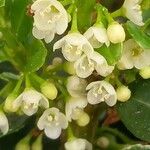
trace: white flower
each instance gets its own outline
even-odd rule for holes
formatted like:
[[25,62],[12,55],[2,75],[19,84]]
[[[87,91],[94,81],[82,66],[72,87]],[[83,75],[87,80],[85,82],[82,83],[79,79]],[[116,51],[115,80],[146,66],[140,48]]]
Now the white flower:
[[77,139],[73,139],[65,143],[65,149],[68,150],[92,150],[92,144],[85,139],[79,138],[75,138]]
[[88,102],[87,103],[87,98],[85,97],[78,97],[74,98],[76,97],[72,97],[67,101],[65,109],[67,119],[70,121],[73,119],[73,120],[77,120],[82,116],[80,115],[85,112],[82,110],[86,107]]
[[122,56],[118,64],[118,68],[123,70],[128,69],[132,69],[134,67],[138,68],[136,69],[141,69],[145,67],[150,65],[150,50],[143,49],[132,39],[130,39],[124,43],[124,47]]
[[59,109],[53,107],[51,108],[50,108],[44,111],[43,115],[40,117],[38,122],[37,125],[40,130],[43,130],[44,128],[44,131],[47,137],[51,138],[52,139],[56,139],[60,136],[61,132],[62,129],[66,129],[68,125],[68,122],[65,115],[59,111]]
[[94,51],[91,45],[85,37],[79,33],[71,33],[67,35],[55,43],[53,48],[54,50],[57,49],[62,48],[62,52],[66,60],[70,61],[71,62],[75,61],[80,58],[82,53],[84,52],[87,55],[89,55]]
[[70,76],[68,79],[67,85],[66,86],[69,93],[72,97],[77,97],[84,96],[86,93],[86,89],[87,83],[85,79],[82,79],[77,76]]
[[5,115],[1,110],[0,113],[0,130],[3,135],[6,134],[7,134],[8,130],[9,130],[9,126],[7,117]]
[[108,26],[107,31],[108,38],[113,44],[114,42],[114,44],[123,42],[125,39],[125,32],[123,27],[121,26],[123,25],[118,24],[120,23],[114,22],[112,23]]
[[84,34],[85,38],[86,37],[93,47],[93,48],[97,48],[101,47],[104,42],[108,47],[110,43],[107,36],[107,32],[105,28],[100,26],[92,26],[94,27],[90,27]]
[[125,0],[123,5],[123,9],[125,16],[129,19],[134,23],[140,26],[144,25],[142,17],[142,13],[140,3],[143,1],[141,0]]
[[26,89],[23,93],[18,96],[14,101],[12,105],[14,109],[19,109],[20,106],[22,110],[26,115],[30,116],[36,113],[38,109],[39,106],[41,106],[45,108],[48,108],[49,107],[49,103],[47,98],[42,94],[33,89]]
[[84,55],[76,61],[74,66],[76,71],[76,73],[78,76],[82,78],[86,78],[91,75],[94,70],[96,70],[99,75],[104,76],[104,77],[108,75],[112,72],[114,68],[113,66],[109,66],[107,63],[107,62],[103,56],[97,52],[92,52],[90,56]]
[[113,106],[115,105],[117,101],[117,97],[116,92],[113,86],[109,83],[105,81],[95,81],[97,82],[93,82],[88,85],[86,89],[87,90],[89,90],[87,95],[87,99],[90,104],[97,104],[105,101],[108,104],[106,105]]
[[68,17],[68,15],[65,9],[61,3],[56,0],[37,0],[32,4],[31,9],[33,11],[34,15],[34,21],[33,34],[36,38],[41,39],[43,39],[44,38],[47,43],[53,40],[55,33],[60,34],[64,33],[64,32],[67,28],[69,20]]

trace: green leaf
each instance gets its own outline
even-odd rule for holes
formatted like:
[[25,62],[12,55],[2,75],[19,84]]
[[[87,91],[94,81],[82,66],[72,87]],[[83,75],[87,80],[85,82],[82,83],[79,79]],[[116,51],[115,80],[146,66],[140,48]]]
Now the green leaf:
[[79,0],[77,1],[78,9],[78,27],[80,31],[84,31],[90,27],[92,23],[92,14],[96,1],[97,0]]
[[44,45],[42,41],[35,39],[31,34],[29,38],[28,39],[28,40],[25,45],[27,55],[26,60],[25,66],[24,68],[25,72],[32,72],[36,71],[44,64],[47,53],[47,50]]
[[137,43],[144,49],[150,49],[150,36],[146,35],[143,31],[142,32],[138,26],[131,22],[127,22],[127,29],[130,34]]
[[27,13],[27,8],[30,3],[32,3],[32,1],[30,0],[14,0],[12,4],[11,15],[11,25],[14,32],[17,36],[18,38],[21,42],[25,42],[26,39],[28,35],[32,28],[32,17],[28,16]]
[[23,115],[25,116],[21,115],[23,116],[19,116],[12,114],[7,116],[9,121],[9,128],[10,126],[8,133],[5,135],[0,134],[0,138],[5,136],[9,134],[11,134],[18,131],[25,126],[25,124],[26,120],[27,122],[28,116]]
[[131,84],[130,88],[132,92],[132,96],[131,97],[127,102],[123,103],[118,103],[116,107],[117,107],[118,111],[119,114],[121,119],[127,128],[131,132],[137,137],[141,139],[142,140],[150,142],[150,80],[144,80],[136,82],[135,82]]
[[5,6],[5,0],[0,0],[0,7]]
[[122,53],[122,49],[123,49],[122,43],[117,43],[119,44],[112,44],[108,47],[105,45],[104,45],[98,49],[95,50],[97,51],[102,55],[104,56],[108,63],[108,64],[112,65],[116,64],[116,63],[120,58]]

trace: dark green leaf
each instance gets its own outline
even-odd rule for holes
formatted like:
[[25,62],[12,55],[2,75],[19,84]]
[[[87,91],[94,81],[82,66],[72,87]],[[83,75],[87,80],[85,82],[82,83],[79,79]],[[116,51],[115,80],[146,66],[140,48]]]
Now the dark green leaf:
[[31,30],[32,28],[32,17],[28,16],[27,13],[27,9],[28,5],[33,1],[29,0],[14,0],[12,4],[11,17],[11,22],[12,28],[14,32],[17,36],[18,38],[21,42],[25,42],[25,40],[27,37],[27,36]]
[[97,51],[106,58],[106,59],[108,63],[108,64],[112,65],[116,64],[116,62],[120,59],[122,52],[122,47],[123,49],[122,44],[123,43],[120,43],[116,44],[112,44],[108,47],[105,45],[104,45],[98,49],[95,50]]
[[36,71],[44,64],[47,53],[47,50],[44,45],[41,41],[34,38],[33,38],[32,34],[28,39],[28,40],[25,45],[27,56],[26,60],[27,62],[25,64],[25,72],[32,72]]
[[132,84],[130,88],[132,92],[132,94],[131,99],[124,103],[118,103],[117,106],[118,112],[120,116],[121,119],[125,125],[134,135],[142,140],[150,142],[150,80],[141,80],[143,81],[139,81]]
[[137,43],[144,49],[150,49],[150,36],[146,35],[143,31],[142,32],[138,26],[131,22],[127,22],[127,29],[130,34]]

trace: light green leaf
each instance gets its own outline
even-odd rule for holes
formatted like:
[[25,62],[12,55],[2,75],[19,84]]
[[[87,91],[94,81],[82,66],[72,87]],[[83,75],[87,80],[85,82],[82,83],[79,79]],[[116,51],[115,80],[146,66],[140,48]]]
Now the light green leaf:
[[4,72],[0,74],[0,79],[7,81],[11,80],[9,79],[14,80],[18,80],[19,78],[19,76],[14,74],[10,72]]
[[5,5],[5,0],[0,0],[0,7],[6,6]]
[[108,63],[108,64],[112,65],[116,64],[116,63],[120,58],[122,53],[122,49],[123,49],[122,43],[117,43],[119,44],[112,44],[108,47],[105,45],[104,45],[98,49],[95,50],[97,51],[102,55],[104,56]]
[[127,128],[131,132],[137,137],[141,139],[142,140],[150,142],[150,80],[141,80],[143,81],[134,82],[133,85],[132,83],[130,88],[132,92],[132,96],[131,97],[127,102],[123,103],[118,103],[117,106],[118,112],[120,116],[121,119]]
[[143,31],[142,32],[138,26],[131,22],[127,22],[127,29],[130,34],[137,43],[144,49],[150,49],[150,36],[146,35]]

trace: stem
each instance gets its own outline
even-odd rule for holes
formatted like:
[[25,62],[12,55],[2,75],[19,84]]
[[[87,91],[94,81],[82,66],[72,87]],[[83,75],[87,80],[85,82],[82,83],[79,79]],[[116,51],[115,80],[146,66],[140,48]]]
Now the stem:
[[68,137],[69,140],[75,138],[72,130],[70,124],[67,129]]
[[72,0],[64,0],[59,2],[64,6],[66,6],[73,3]]
[[24,76],[22,76],[19,80],[16,86],[13,91],[14,94],[17,94],[20,88],[23,81]]
[[123,16],[122,8],[121,8],[117,10],[112,13],[111,12],[111,16],[115,18],[119,16]]
[[26,88],[31,88],[31,84],[29,79],[29,75],[27,73],[25,82]]
[[114,22],[114,20],[108,11],[105,7],[103,7],[103,11],[106,17],[109,24],[112,24],[110,23]]
[[77,18],[77,9],[76,6],[73,14],[72,24],[70,32],[78,32]]
[[44,83],[46,81],[40,77],[36,74],[34,74],[36,73],[32,74],[32,76],[35,80],[37,82],[40,84]]

